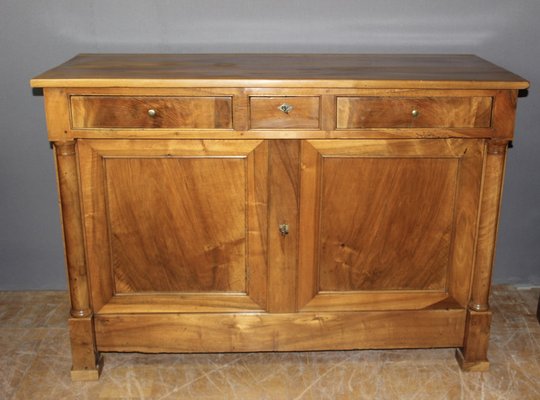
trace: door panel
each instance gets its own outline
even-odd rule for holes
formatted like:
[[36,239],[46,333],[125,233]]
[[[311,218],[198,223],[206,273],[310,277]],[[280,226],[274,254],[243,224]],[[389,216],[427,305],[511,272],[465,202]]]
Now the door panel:
[[373,290],[399,290],[403,289],[420,290],[444,290],[450,250],[458,163],[457,159],[379,158],[345,158],[329,157],[322,160],[322,195],[320,225],[320,239],[319,290],[324,291]]
[[88,262],[91,278],[94,309],[103,312],[125,312],[131,310],[194,312],[202,310],[264,310],[266,297],[266,222],[268,151],[264,141],[132,141],[80,141],[78,145],[85,214],[85,228],[88,245]]
[[300,226],[311,228],[301,229],[298,302],[300,310],[352,310],[422,308],[441,302],[466,303],[470,281],[483,155],[483,142],[479,140],[320,140],[304,141],[302,148]]
[[246,216],[245,166],[243,159],[203,158],[137,158],[125,159],[113,158],[105,160],[106,181],[111,239],[111,252],[116,293],[145,292],[246,292],[246,242],[245,238]]

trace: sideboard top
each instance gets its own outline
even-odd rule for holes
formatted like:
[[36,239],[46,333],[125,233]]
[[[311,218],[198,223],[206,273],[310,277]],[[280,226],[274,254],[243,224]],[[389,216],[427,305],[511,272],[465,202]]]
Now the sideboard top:
[[80,54],[63,64],[31,79],[31,87],[259,87],[378,88],[407,89],[422,88],[445,89],[523,89],[529,86],[525,79],[474,55],[382,54]]

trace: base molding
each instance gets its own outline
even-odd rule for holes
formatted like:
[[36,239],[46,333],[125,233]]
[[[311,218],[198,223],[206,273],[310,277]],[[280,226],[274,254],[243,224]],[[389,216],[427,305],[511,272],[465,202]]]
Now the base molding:
[[228,313],[202,314],[159,314],[97,315],[95,322],[97,351],[108,351],[153,353],[168,352],[190,353],[195,352],[235,352],[336,350],[449,347],[462,347],[465,327],[466,309],[433,309],[431,310],[322,313],[284,313],[280,314],[258,313],[232,314]]

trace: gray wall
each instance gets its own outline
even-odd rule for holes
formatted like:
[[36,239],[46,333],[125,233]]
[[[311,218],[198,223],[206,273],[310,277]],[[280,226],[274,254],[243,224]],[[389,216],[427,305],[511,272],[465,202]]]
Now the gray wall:
[[51,151],[46,140],[42,97],[33,97],[28,84],[29,78],[81,52],[358,52],[475,53],[527,78],[533,84],[528,96],[520,100],[515,145],[509,158],[495,272],[495,282],[540,284],[540,185],[538,153],[540,149],[539,119],[540,101],[537,89],[540,85],[540,0],[458,0],[448,1],[418,0],[334,1],[312,0],[234,0],[146,1],[0,0],[0,260],[0,289],[60,289],[65,287],[64,266]]

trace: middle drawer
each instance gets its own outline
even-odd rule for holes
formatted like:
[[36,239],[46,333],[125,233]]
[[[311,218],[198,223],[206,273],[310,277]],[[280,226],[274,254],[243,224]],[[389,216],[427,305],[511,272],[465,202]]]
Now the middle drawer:
[[280,96],[274,97],[254,96],[250,98],[250,123],[251,129],[319,129],[320,111],[320,104],[319,97],[315,96]]

